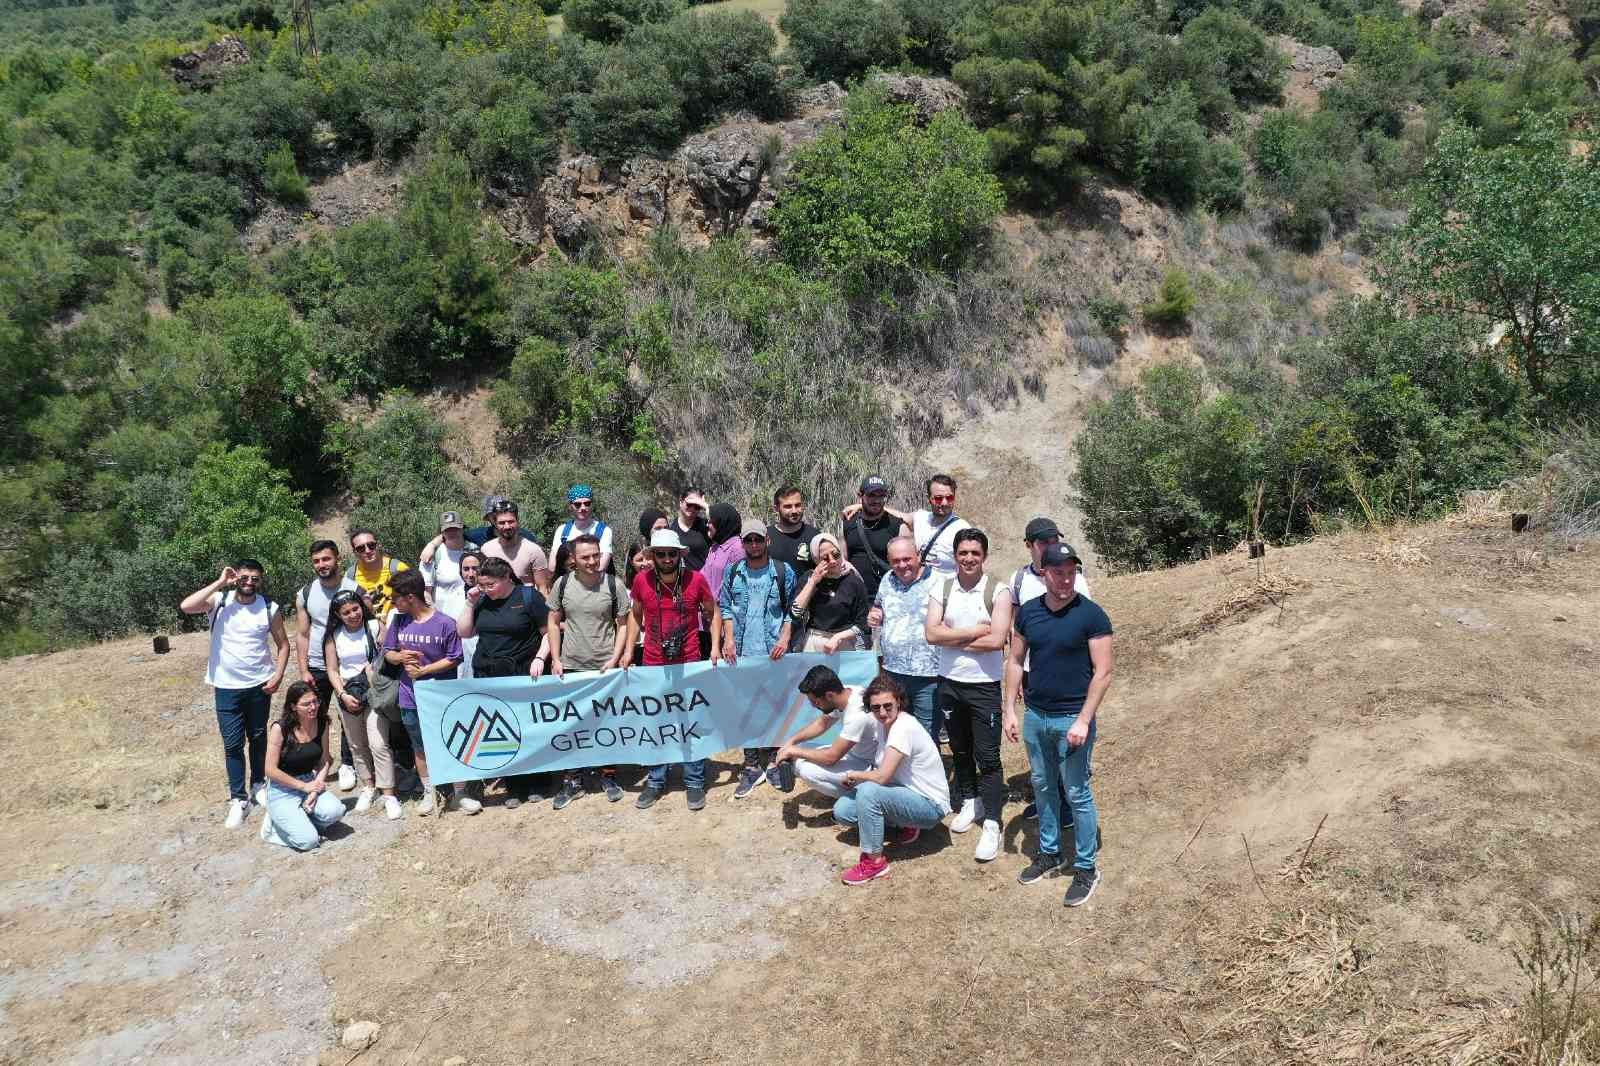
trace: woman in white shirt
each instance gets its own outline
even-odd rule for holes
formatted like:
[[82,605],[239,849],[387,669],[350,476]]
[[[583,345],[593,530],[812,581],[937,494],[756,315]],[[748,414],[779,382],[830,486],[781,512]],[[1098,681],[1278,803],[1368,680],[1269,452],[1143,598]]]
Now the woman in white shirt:
[[369,811],[378,790],[382,790],[386,815],[390,820],[401,818],[402,808],[396,795],[394,763],[387,736],[388,722],[368,707],[369,666],[382,660],[382,631],[359,592],[345,589],[333,597],[325,631],[324,654],[334,692],[333,702],[339,709],[344,735],[350,739],[361,788],[355,806],[356,813]]
[[881,673],[866,689],[863,698],[879,729],[876,765],[872,770],[852,770],[843,776],[848,791],[835,803],[834,816],[840,824],[858,826],[861,851],[860,861],[842,875],[845,885],[863,885],[888,873],[889,864],[883,853],[887,827],[900,828],[894,843],[906,844],[916,840],[922,830],[934,827],[951,811],[948,782],[937,744],[914,717],[906,713],[907,699],[904,689],[890,676]]

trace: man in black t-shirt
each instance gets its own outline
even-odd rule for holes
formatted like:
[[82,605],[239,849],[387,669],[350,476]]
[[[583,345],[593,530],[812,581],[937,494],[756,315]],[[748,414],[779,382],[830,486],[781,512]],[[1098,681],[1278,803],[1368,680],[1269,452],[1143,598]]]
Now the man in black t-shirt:
[[787,484],[774,494],[775,522],[768,527],[769,557],[787,564],[794,569],[798,580],[803,582],[816,565],[809,550],[811,541],[820,530],[805,520],[805,500],[800,488]]
[[685,551],[683,562],[685,569],[697,571],[702,568],[710,551],[709,528],[707,520],[708,506],[703,488],[691,488],[686,490],[680,498],[678,515],[672,527],[676,531]]
[[879,583],[890,570],[887,558],[889,543],[898,537],[911,537],[910,527],[885,510],[890,488],[881,476],[873,475],[863,479],[859,487],[860,512],[844,524],[844,541],[849,561],[863,579],[867,589],[869,602],[875,598]]
[[[541,677],[545,668],[545,634],[549,613],[547,602],[535,587],[517,584],[509,562],[497,557],[483,558],[475,586],[467,590],[467,603],[456,625],[462,639],[478,637],[472,663],[474,678],[517,676]],[[517,775],[504,779],[509,793],[503,805],[510,810],[538,795],[531,792],[535,775]]]

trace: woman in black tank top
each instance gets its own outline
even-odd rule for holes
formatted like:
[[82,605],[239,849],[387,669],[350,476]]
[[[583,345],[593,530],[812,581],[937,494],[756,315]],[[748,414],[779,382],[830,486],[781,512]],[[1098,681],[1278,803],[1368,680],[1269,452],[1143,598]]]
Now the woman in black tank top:
[[345,805],[327,789],[327,775],[332,763],[327,745],[328,719],[314,687],[298,681],[288,687],[281,716],[269,725],[266,756],[267,794],[267,814],[260,833],[263,840],[304,852],[320,845],[321,832],[342,819]]

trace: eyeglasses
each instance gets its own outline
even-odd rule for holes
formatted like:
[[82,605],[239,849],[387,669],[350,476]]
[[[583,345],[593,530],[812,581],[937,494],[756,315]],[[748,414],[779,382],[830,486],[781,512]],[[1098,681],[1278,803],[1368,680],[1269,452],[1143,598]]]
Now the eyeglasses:
[[652,550],[651,554],[658,559],[672,559],[677,557],[678,553],[676,549],[663,549],[659,550]]
[[376,540],[359,545],[352,545],[354,551],[364,554],[368,552],[376,551],[378,546]]

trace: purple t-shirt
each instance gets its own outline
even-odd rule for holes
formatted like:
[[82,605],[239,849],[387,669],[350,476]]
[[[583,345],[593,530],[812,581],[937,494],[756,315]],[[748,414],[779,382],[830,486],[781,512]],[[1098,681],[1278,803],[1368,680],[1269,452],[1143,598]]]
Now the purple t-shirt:
[[[393,651],[414,650],[421,652],[422,666],[429,666],[443,659],[450,659],[459,664],[463,657],[462,645],[454,620],[442,612],[436,611],[425,621],[419,622],[402,613],[396,613],[385,638],[384,649]],[[413,681],[409,675],[402,673],[400,680],[399,704],[402,708],[416,709]],[[457,678],[457,671],[454,666],[448,670],[429,675],[428,680],[448,680]]]

